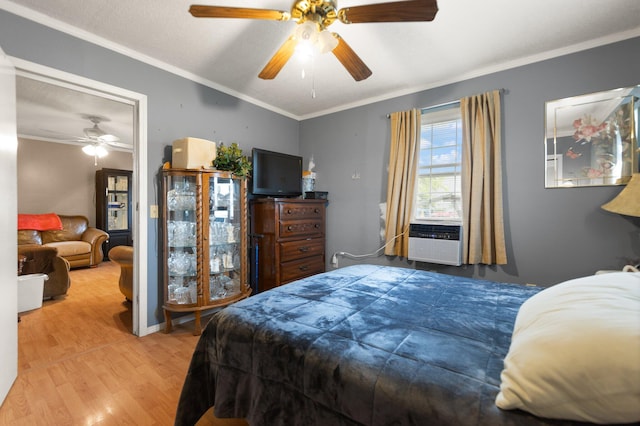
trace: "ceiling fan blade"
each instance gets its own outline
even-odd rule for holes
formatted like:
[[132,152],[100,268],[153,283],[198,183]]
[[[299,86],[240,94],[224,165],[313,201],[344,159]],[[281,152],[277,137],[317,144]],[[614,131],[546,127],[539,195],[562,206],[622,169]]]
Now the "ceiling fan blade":
[[357,6],[339,9],[338,16],[339,20],[345,24],[356,23],[393,22],[410,22],[433,21],[438,10],[437,0],[407,0],[403,1]]
[[372,75],[372,72],[355,52],[339,35],[334,33],[334,37],[338,40],[338,45],[334,48],[332,52],[357,82],[365,79]]
[[294,36],[290,36],[274,55],[260,73],[259,76],[262,79],[274,79],[287,62],[291,57],[295,51],[296,45],[298,44],[298,40]]
[[44,128],[38,128],[37,130],[41,131],[41,132],[49,134],[52,138],[63,139],[73,139],[84,138],[81,136],[77,136],[69,133],[65,133],[55,130],[48,129]]
[[249,8],[227,7],[217,6],[195,5],[191,5],[189,11],[194,17],[205,18],[235,18],[254,19],[275,20],[286,21],[290,19],[290,15],[288,12],[273,10]]
[[99,142],[99,143],[108,147],[117,148],[130,149],[131,147],[131,143],[127,143],[123,142],[119,141],[109,141],[103,142],[105,141]]

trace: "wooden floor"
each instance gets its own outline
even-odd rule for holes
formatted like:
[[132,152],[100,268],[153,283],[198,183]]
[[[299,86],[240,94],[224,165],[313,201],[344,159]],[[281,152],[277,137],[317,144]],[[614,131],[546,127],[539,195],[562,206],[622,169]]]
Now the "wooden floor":
[[[172,425],[180,392],[192,353],[198,338],[192,334],[193,322],[175,326],[172,334],[156,333],[140,338],[131,334],[131,308],[118,289],[119,267],[111,262],[104,262],[96,268],[71,270],[71,288],[66,296],[58,300],[45,301],[42,308],[21,314],[21,320],[18,324],[19,354],[18,378],[0,409],[0,425]],[[219,420],[208,413],[197,425],[239,426],[248,424],[241,420]]]

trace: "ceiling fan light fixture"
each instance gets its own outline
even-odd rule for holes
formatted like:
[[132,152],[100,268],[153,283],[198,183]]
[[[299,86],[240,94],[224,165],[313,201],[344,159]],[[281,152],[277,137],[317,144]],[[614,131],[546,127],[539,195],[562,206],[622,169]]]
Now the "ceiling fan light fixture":
[[296,51],[303,60],[313,56],[316,50],[322,54],[330,52],[338,45],[338,41],[329,30],[322,29],[318,24],[310,20],[308,20],[298,25],[294,33],[294,37],[299,41],[296,47]]
[[108,155],[108,151],[103,147],[99,145],[95,145],[91,144],[93,145],[85,145],[82,149],[83,152],[87,155],[102,158]]
[[325,29],[320,32],[318,36],[316,44],[321,54],[327,53],[333,51],[337,46],[339,42],[333,35],[331,32]]
[[297,39],[301,42],[307,42],[314,45],[318,37],[319,30],[317,24],[309,20],[307,20],[297,26],[294,34]]

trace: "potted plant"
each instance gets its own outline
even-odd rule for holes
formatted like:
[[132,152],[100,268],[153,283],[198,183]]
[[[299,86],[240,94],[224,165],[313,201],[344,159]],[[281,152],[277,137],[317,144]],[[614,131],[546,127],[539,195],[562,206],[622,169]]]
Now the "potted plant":
[[248,158],[242,154],[242,151],[239,147],[235,142],[228,146],[221,143],[217,150],[216,157],[213,162],[213,166],[218,170],[225,171],[230,171],[237,176],[244,177],[249,176],[251,169],[251,164]]

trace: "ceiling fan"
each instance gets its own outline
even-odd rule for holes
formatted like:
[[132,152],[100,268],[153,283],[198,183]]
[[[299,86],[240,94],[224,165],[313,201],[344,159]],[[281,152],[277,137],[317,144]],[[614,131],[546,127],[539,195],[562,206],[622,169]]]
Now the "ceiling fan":
[[261,79],[274,79],[290,58],[300,42],[308,42],[317,46],[323,54],[331,51],[356,81],[362,81],[373,73],[350,46],[336,33],[330,33],[327,29],[336,19],[345,24],[361,23],[433,21],[438,10],[437,0],[411,0],[364,5],[338,9],[336,0],[295,0],[290,12],[276,10],[217,6],[192,5],[188,11],[195,17],[212,18],[238,18],[286,21],[291,20],[297,21],[298,26],[294,32],[283,44],[259,74]]
[[84,137],[77,139],[81,141],[104,143],[109,144],[118,142],[120,139],[116,135],[110,134],[105,131],[99,127],[99,124],[104,121],[109,121],[108,119],[95,115],[83,115],[83,118],[87,119],[93,123],[93,127],[88,127],[83,129]]
[[69,142],[78,142],[84,144],[82,151],[89,156],[93,156],[97,166],[97,158],[101,158],[108,155],[108,146],[118,146],[120,139],[118,136],[108,133],[99,127],[99,124],[104,121],[109,121],[109,119],[101,116],[85,114],[82,114],[81,117],[90,121],[94,125],[83,129],[83,136],[75,137],[68,139]]
[[87,145],[82,147],[82,151],[86,154],[94,157],[94,164],[97,165],[97,159],[108,155],[108,150],[106,146],[116,144],[120,139],[115,135],[107,133],[98,126],[100,122],[109,120],[102,117],[93,115],[85,115],[82,117],[89,120],[93,123],[92,127],[83,128],[84,137],[76,139],[79,141],[87,142]]
[[[83,119],[89,120],[94,125],[84,128],[83,131],[82,136],[72,135],[66,133],[62,133],[56,130],[46,129],[39,129],[45,132],[54,135],[56,135],[54,141],[63,142],[97,144],[109,145],[115,147],[123,147],[118,136],[106,132],[98,126],[102,122],[106,122],[110,121],[108,118],[92,114],[82,114],[79,116]],[[67,124],[62,126],[66,128],[71,126]]]

